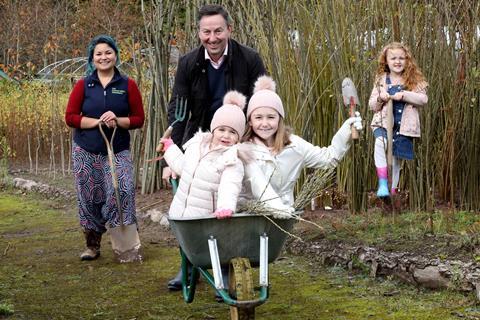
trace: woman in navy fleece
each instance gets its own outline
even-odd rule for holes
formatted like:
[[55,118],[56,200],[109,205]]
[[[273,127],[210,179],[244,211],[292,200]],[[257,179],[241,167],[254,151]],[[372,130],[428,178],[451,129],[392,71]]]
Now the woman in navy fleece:
[[[67,125],[74,128],[72,155],[78,200],[80,224],[85,236],[87,249],[81,254],[81,260],[93,260],[100,256],[100,243],[102,234],[106,232],[106,227],[114,228],[120,225],[108,159],[106,146],[98,127],[100,123],[104,125],[104,131],[109,140],[116,126],[113,146],[120,198],[123,215],[123,225],[133,227],[137,239],[135,207],[135,194],[132,159],[129,150],[130,136],[128,130],[142,127],[144,122],[144,113],[141,95],[135,81],[121,74],[115,66],[118,62],[118,48],[113,38],[103,35],[93,38],[88,47],[88,68],[86,77],[76,83],[70,95],[65,116]],[[133,260],[142,259],[137,249],[137,255]]]

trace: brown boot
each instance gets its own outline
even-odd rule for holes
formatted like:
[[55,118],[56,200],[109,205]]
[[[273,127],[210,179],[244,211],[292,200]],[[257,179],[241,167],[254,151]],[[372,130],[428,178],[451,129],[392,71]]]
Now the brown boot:
[[102,234],[97,232],[93,230],[85,229],[84,234],[86,242],[87,249],[80,255],[81,260],[93,260],[97,259],[100,255],[100,246]]

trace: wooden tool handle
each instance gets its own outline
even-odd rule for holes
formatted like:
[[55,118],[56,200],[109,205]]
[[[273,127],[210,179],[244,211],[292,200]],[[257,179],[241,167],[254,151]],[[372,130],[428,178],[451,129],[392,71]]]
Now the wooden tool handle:
[[[161,138],[161,139],[165,139],[170,138],[173,130],[173,127],[171,126],[169,126]],[[159,142],[156,148],[156,152],[160,153],[161,152],[162,152],[164,144],[162,143],[164,142]]]
[[351,136],[353,140],[355,140],[359,139],[359,134],[357,129],[352,125],[351,130]]
[[387,165],[389,172],[389,177],[391,172],[391,168],[393,164],[393,129],[394,123],[393,108],[393,104],[392,99],[389,99],[386,106],[387,108]]
[[[359,139],[359,134],[357,129],[352,125],[351,128],[351,137],[354,141],[355,140]],[[355,116],[355,102],[354,104],[352,97],[350,100],[350,115],[351,117]]]

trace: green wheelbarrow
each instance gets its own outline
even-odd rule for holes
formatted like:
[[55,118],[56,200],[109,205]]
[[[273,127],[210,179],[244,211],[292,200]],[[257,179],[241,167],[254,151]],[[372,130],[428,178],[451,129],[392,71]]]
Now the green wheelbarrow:
[[[287,232],[291,231],[296,221],[295,219],[280,219],[243,213],[239,213],[228,219],[218,219],[210,217],[192,219],[186,218],[169,218],[171,228],[179,243],[182,263],[182,291],[185,302],[189,303],[193,302],[197,281],[201,275],[216,291],[230,307],[231,319],[255,319],[255,308],[265,302],[269,295],[268,264],[277,259],[283,247],[287,237]],[[229,289],[224,286],[222,276],[221,267],[229,267]],[[252,268],[259,268],[259,284],[256,289],[253,283]],[[207,270],[212,269],[212,274]]]

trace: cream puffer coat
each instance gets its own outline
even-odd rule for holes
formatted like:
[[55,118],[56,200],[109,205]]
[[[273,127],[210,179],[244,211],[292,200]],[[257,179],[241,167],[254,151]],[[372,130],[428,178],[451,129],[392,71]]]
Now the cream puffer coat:
[[248,200],[257,200],[264,201],[267,206],[287,213],[293,211],[294,197],[294,190],[295,184],[302,171],[305,167],[312,168],[322,168],[326,169],[335,167],[349,149],[350,143],[351,130],[349,124],[344,124],[338,131],[333,138],[330,146],[326,147],[321,147],[315,146],[296,135],[290,135],[291,144],[287,145],[278,155],[273,155],[267,147],[251,142],[246,142],[242,144],[241,149],[247,149],[253,156],[253,160],[246,162],[245,167],[244,188],[240,196],[239,202],[244,202]]
[[213,134],[199,132],[183,146],[185,154],[175,145],[170,146],[165,153],[164,158],[174,173],[180,176],[179,186],[170,207],[169,216],[173,218],[193,218],[211,216],[216,209],[230,209],[235,212],[238,196],[241,190],[244,171],[243,163],[237,156],[237,145],[229,147],[220,146],[210,150],[209,147]]
[[[400,128],[400,134],[412,137],[420,137],[421,133],[420,122],[420,118],[418,108],[427,104],[428,100],[428,97],[426,93],[427,88],[427,84],[424,82],[418,85],[413,91],[403,90],[403,101],[406,102],[401,121]],[[377,80],[378,85],[373,88],[369,101],[369,106],[371,110],[375,111],[371,124],[372,131],[379,127],[387,128],[387,112],[386,103],[378,100],[380,92],[387,92],[386,73]]]

